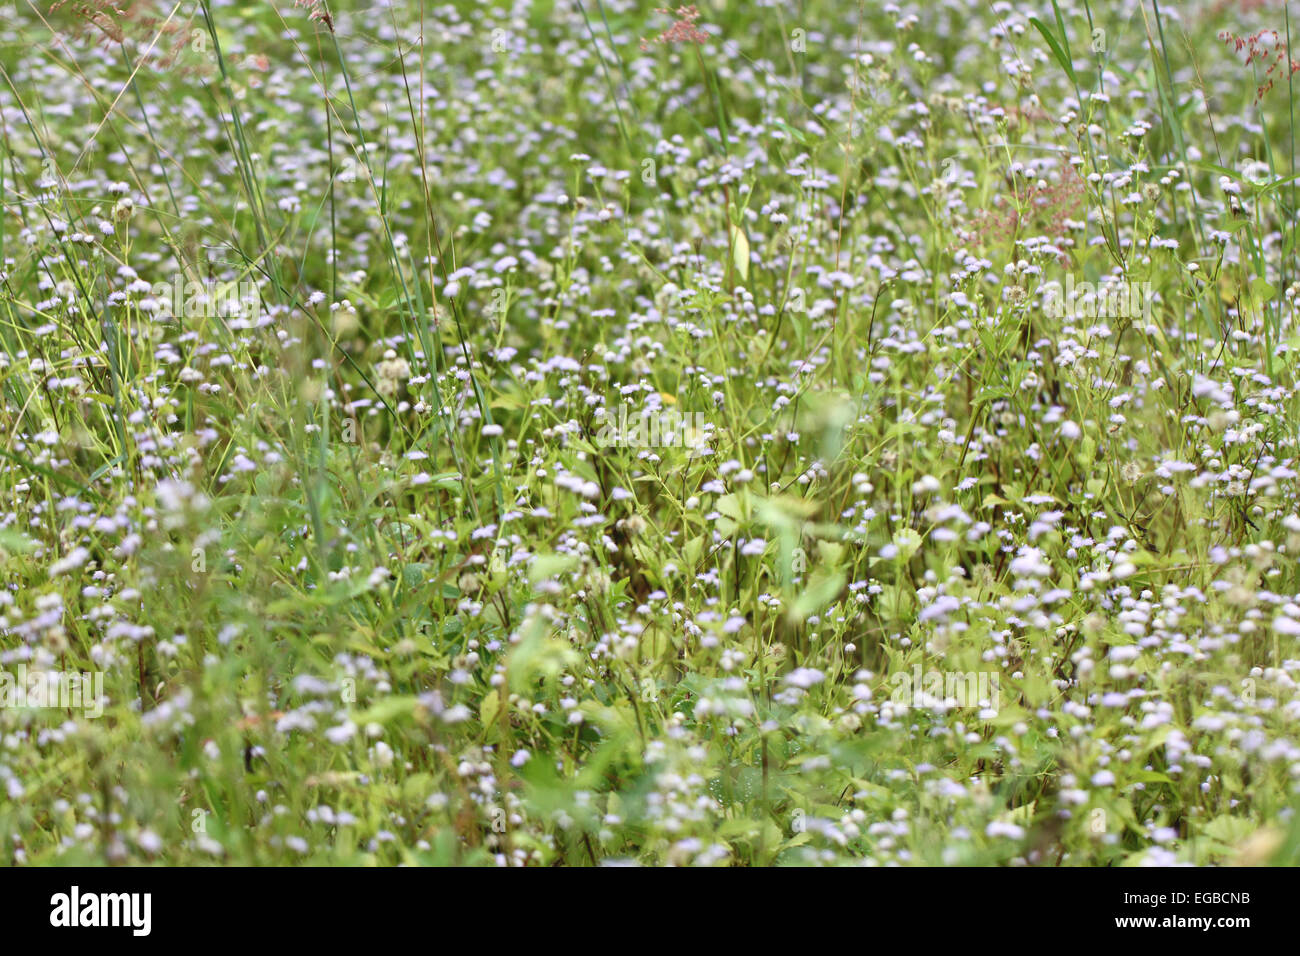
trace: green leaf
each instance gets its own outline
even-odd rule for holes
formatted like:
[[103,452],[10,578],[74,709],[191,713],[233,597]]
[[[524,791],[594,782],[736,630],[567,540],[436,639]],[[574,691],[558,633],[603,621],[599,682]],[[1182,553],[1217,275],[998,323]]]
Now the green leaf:
[[386,725],[401,717],[409,715],[414,712],[419,703],[414,696],[395,696],[385,698],[353,719],[359,727],[371,723]]
[[750,244],[744,232],[740,227],[733,223],[730,227],[732,252],[734,266],[742,284],[747,283],[749,274],[750,256]]
[[11,554],[20,554],[29,553],[37,547],[37,543],[20,533],[8,528],[0,528],[0,549]]
[[1075,72],[1071,60],[1065,52],[1061,44],[1046,25],[1039,19],[1031,16],[1030,21],[1043,36],[1056,59],[1072,82],[1077,82]]
[[819,571],[813,573],[807,587],[791,608],[790,615],[798,622],[822,610],[834,600],[843,588],[848,578],[843,571]]

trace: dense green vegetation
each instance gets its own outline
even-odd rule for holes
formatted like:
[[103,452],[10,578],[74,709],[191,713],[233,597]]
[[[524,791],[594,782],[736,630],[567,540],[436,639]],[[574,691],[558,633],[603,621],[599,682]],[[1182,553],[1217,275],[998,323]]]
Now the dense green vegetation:
[[1296,181],[1290,11],[1284,3],[718,2],[667,12],[627,0],[424,3],[0,0],[0,861],[15,863],[1158,865],[1300,861],[1300,721]]

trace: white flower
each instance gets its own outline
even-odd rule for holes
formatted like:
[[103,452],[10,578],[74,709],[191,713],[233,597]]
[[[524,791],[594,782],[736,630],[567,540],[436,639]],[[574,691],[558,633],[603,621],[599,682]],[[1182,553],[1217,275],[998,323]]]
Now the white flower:
[[78,546],[63,558],[55,562],[49,567],[48,574],[50,578],[54,578],[84,565],[91,555],[86,548]]
[[1018,577],[1048,577],[1051,573],[1051,567],[1046,561],[1043,554],[1039,549],[1030,547],[1022,547],[1010,564],[1011,573]]
[[388,768],[394,763],[394,752],[391,747],[382,741],[377,741],[374,746],[369,749],[369,755],[373,763],[380,768]]
[[1023,838],[1025,832],[1023,828],[1019,826],[1008,822],[998,821],[992,821],[987,826],[985,832],[986,836],[991,837],[1006,837],[1012,839],[1019,839]]
[[338,745],[342,745],[352,738],[357,732],[357,727],[353,722],[349,720],[340,725],[330,728],[324,732],[326,737],[331,743]]
[[1272,624],[1273,630],[1279,634],[1287,636],[1300,636],[1300,623],[1290,617],[1280,616],[1273,620]]
[[444,723],[452,724],[466,721],[473,715],[467,706],[459,704],[451,707],[442,712],[441,717]]
[[785,677],[785,685],[807,689],[825,680],[825,674],[819,670],[808,668],[798,668]]

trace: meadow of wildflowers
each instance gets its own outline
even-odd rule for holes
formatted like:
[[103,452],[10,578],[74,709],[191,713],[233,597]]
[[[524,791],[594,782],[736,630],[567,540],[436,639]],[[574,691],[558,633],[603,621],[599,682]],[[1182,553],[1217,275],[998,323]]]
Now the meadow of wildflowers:
[[1276,2],[747,0],[660,9],[637,0],[0,0],[0,861],[6,864],[877,865],[1220,865],[1300,863],[1300,334],[1292,8]]

